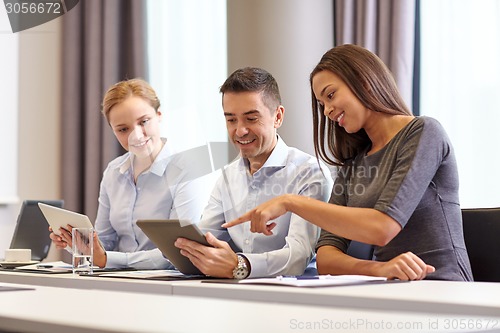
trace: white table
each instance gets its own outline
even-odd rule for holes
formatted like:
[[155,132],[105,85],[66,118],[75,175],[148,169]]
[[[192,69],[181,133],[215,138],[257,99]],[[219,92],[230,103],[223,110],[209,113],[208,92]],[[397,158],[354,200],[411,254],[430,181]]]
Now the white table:
[[75,275],[71,273],[51,274],[20,272],[5,270],[0,270],[0,282],[42,286],[47,286],[71,288],[82,289],[95,289],[115,291],[121,291],[147,293],[155,294],[172,295],[172,290],[171,284],[167,281],[127,279],[122,279],[98,277],[87,277]]
[[15,283],[30,285],[63,287],[67,288],[107,290],[133,292],[160,295],[190,296],[249,301],[266,302],[272,302],[284,304],[307,305],[329,307],[347,307],[376,310],[442,313],[461,315],[494,316],[500,316],[500,283],[435,281],[419,281],[353,286],[310,288],[303,288],[279,286],[245,285],[214,283],[206,283],[199,281],[166,281],[74,276],[70,274],[53,274],[2,272],[0,274],[0,282]]
[[[361,332],[447,332],[484,330],[488,324],[500,326],[500,318],[454,316],[429,313],[392,312],[318,306],[311,306],[244,301],[182,296],[172,296],[98,290],[89,290],[34,286],[34,290],[12,291],[0,291],[0,331],[65,333],[116,332],[239,332]],[[465,330],[456,329],[462,322],[469,325]],[[29,286],[0,283],[0,286]]]
[[280,286],[244,285],[208,283],[201,283],[197,280],[180,284],[172,284],[174,295],[180,295],[249,300],[265,302],[270,301],[285,303],[334,307],[348,307],[379,310],[442,313],[465,315],[500,316],[500,283],[468,282],[436,281],[419,281],[335,287],[303,288]]

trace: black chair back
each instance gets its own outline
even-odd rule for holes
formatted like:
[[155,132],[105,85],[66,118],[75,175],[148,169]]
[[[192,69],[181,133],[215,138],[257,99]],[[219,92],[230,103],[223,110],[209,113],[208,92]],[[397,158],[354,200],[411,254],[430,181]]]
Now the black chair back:
[[475,281],[493,282],[500,282],[500,208],[478,208],[476,209],[462,209],[462,213],[464,234],[465,241],[471,265],[473,276]]

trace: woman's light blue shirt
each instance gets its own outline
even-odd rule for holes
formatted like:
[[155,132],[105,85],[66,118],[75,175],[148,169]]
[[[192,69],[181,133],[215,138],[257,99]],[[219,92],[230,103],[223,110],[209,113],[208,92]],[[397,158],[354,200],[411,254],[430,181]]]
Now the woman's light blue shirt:
[[100,187],[99,204],[95,226],[98,236],[107,252],[107,268],[115,268],[132,267],[138,269],[169,269],[174,267],[169,262],[136,224],[137,219],[187,219],[194,223],[199,221],[203,209],[207,202],[212,185],[210,175],[194,179],[189,171],[192,163],[180,154],[174,154],[169,145],[166,143],[149,169],[141,174],[134,184],[132,165],[132,155],[127,153],[111,161],[104,172]]

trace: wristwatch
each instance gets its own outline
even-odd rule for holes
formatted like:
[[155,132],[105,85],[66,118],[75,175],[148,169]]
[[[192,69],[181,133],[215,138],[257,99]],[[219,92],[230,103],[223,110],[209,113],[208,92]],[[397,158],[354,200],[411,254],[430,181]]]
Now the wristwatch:
[[238,254],[237,257],[238,257],[238,261],[237,265],[233,270],[233,278],[236,279],[241,280],[239,279],[244,279],[249,276],[250,270],[246,258],[241,255]]

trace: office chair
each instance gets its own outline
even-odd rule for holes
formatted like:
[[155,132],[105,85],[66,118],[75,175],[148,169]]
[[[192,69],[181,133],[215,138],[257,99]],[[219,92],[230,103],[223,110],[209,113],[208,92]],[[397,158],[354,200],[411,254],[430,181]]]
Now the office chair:
[[475,209],[462,209],[463,226],[465,242],[471,265],[473,276],[475,281],[495,282],[500,282],[500,208],[479,208]]

